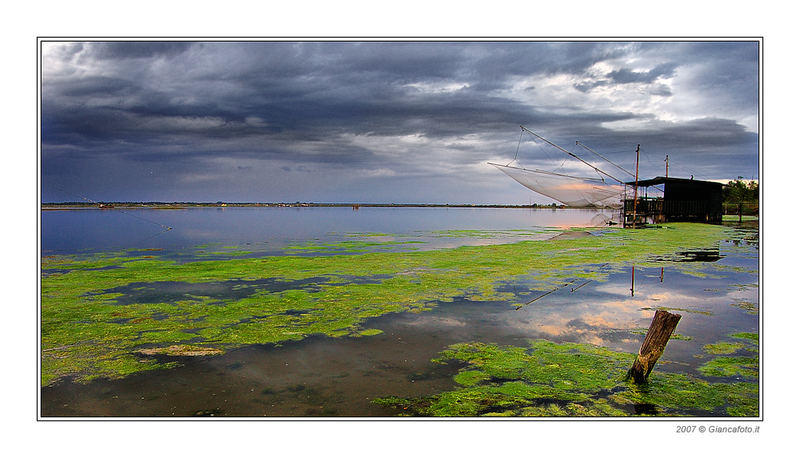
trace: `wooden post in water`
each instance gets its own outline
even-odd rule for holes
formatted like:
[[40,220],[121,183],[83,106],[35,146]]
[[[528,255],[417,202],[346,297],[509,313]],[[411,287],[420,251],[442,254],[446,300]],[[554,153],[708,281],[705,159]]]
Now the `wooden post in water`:
[[635,361],[628,373],[628,377],[633,377],[636,383],[644,383],[659,358],[663,353],[664,349],[680,319],[681,315],[672,313],[662,310],[657,310]]

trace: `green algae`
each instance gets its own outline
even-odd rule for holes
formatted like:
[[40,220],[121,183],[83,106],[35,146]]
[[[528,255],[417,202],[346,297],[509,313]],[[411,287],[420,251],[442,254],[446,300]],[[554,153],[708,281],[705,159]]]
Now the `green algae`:
[[675,333],[670,336],[670,340],[675,340],[690,341],[694,339],[690,336],[683,335],[681,334]]
[[[311,253],[367,253],[378,248],[395,248],[402,247],[413,244],[421,244],[425,242],[413,240],[397,241],[374,241],[346,240],[344,241],[325,243],[309,243],[289,245],[284,249],[288,254]],[[406,249],[411,249],[411,247],[406,247]]]
[[689,313],[710,316],[714,314],[710,311],[704,310],[690,309],[686,308],[672,307],[645,307],[641,310],[650,310],[655,311],[659,310],[668,311],[677,311]]
[[746,311],[750,314],[758,315],[758,305],[749,301],[741,300],[731,304],[731,306],[739,308]]
[[[688,336],[677,333],[670,334],[670,340],[690,341],[694,339],[690,336]],[[638,329],[633,329],[628,332],[637,335],[645,336],[649,329],[647,328],[636,328]]]
[[[708,361],[698,368],[698,372],[709,377],[732,377],[748,379],[757,379],[759,375],[759,359],[757,354],[748,356],[719,356]],[[742,350],[746,350],[750,353],[758,353],[758,334],[745,332],[731,334],[730,337],[745,341],[741,342],[721,341],[704,346],[705,353],[712,355],[732,355]]]
[[758,378],[758,358],[754,357],[734,356],[716,357],[698,368],[698,371],[704,375],[711,377],[733,377],[737,376],[747,378]]
[[[172,345],[207,344],[224,351],[248,344],[278,344],[318,334],[332,336],[363,335],[362,323],[370,318],[393,312],[428,310],[439,302],[462,298],[475,301],[506,301],[515,306],[523,297],[498,287],[517,278],[532,280],[531,287],[541,291],[562,284],[567,277],[604,281],[609,274],[635,262],[638,267],[673,265],[653,258],[689,249],[713,246],[726,237],[726,227],[679,223],[661,228],[636,231],[609,229],[596,236],[565,240],[530,240],[513,243],[416,251],[381,252],[380,248],[406,242],[353,241],[295,246],[305,256],[271,256],[178,262],[157,252],[142,257],[118,253],[65,257],[53,256],[42,259],[41,302],[42,385],[48,385],[67,375],[80,382],[99,377],[117,378],[141,370],[159,369],[165,365],[136,357],[137,350],[150,346],[168,347]],[[279,291],[255,288],[248,296],[224,299],[202,295],[186,296],[183,300],[124,304],[113,290],[124,286],[183,282],[201,285],[217,282],[266,280],[290,284],[296,281],[303,285]],[[357,253],[335,254],[339,249]]]
[[750,341],[753,345],[758,345],[759,341],[759,336],[757,333],[743,332],[736,333],[732,334],[731,333],[731,337],[742,339]]
[[[490,239],[495,239],[501,237],[529,237],[544,234],[552,231],[552,229],[536,230],[477,230],[464,229],[460,230],[439,230],[432,233],[434,237],[457,238]],[[562,232],[562,230],[557,231]]]
[[209,347],[193,345],[172,345],[168,347],[148,348],[139,350],[138,353],[146,355],[157,355],[180,356],[205,356],[221,354],[223,351],[219,349]]
[[731,342],[719,342],[712,344],[708,344],[704,346],[704,350],[708,353],[713,355],[732,354],[741,349],[744,348],[745,345],[741,343]]
[[475,342],[451,345],[432,361],[436,363],[456,362],[463,366],[453,378],[459,387],[426,397],[406,399],[393,396],[376,399],[375,403],[392,409],[399,415],[433,416],[560,416],[703,415],[758,416],[758,386],[754,383],[714,383],[684,374],[653,372],[646,384],[638,385],[624,377],[635,355],[586,344],[566,343],[562,344],[541,340],[531,341],[529,347],[504,346]]
[[373,237],[400,237],[400,234],[396,234],[377,232],[359,232],[355,233],[347,233],[343,236],[350,237],[356,237],[360,238]]
[[254,253],[253,251],[243,250],[230,250],[228,251],[223,251],[205,252],[204,254],[208,256],[228,256],[233,257],[250,255]]

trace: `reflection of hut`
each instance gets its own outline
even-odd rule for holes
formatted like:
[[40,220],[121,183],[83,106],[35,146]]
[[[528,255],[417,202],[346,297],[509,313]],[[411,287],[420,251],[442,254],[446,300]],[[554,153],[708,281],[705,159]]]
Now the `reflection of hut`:
[[[634,211],[635,209],[635,224],[685,221],[711,223],[720,223],[722,219],[722,183],[680,178],[657,177],[649,180],[638,180],[639,189],[634,209],[634,200],[626,198],[624,204],[624,216],[625,226],[634,223]],[[659,191],[663,191],[663,197],[648,197],[647,189],[654,186]],[[629,182],[625,185],[635,187],[638,182]],[[643,194],[640,188],[645,188]]]

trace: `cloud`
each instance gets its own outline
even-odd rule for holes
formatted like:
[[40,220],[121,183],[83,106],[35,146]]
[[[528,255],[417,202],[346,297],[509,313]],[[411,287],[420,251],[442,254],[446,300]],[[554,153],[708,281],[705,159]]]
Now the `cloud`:
[[652,83],[660,78],[668,78],[673,76],[678,65],[670,62],[661,64],[648,71],[634,71],[625,68],[613,71],[606,75],[614,82],[623,84],[630,83]]
[[[396,181],[391,201],[402,201],[404,193],[418,201],[427,186],[430,202],[447,193],[432,181],[420,181],[412,194],[408,183],[423,177],[462,177],[447,185],[464,187],[454,193],[474,202],[529,202],[527,190],[475,181],[506,179],[489,168],[478,172],[487,159],[515,156],[520,123],[565,146],[579,139],[614,160],[627,161],[636,143],[657,154],[666,154],[712,178],[757,175],[757,49],[750,43],[630,42],[55,42],[42,44],[42,165],[44,198],[59,199],[50,190],[50,182],[74,185],[102,200],[104,193],[127,196],[178,194],[215,202],[214,189],[197,185],[206,172],[200,169],[218,159],[247,166],[226,168],[219,180],[240,183],[241,200],[260,199],[258,179],[272,179],[313,200],[329,200],[342,186],[376,186],[369,178],[381,177],[386,188]],[[136,183],[147,183],[145,176],[116,180],[117,190],[87,177],[103,169],[108,163],[134,174],[156,165],[170,178],[137,190]],[[336,177],[316,183],[293,184],[278,177],[288,170],[325,170]],[[557,168],[564,160],[562,152],[528,155],[523,143],[519,159],[544,168]],[[478,193],[496,188],[493,194]]]
[[172,57],[185,52],[193,45],[191,42],[184,42],[172,41],[168,42],[156,41],[124,42],[126,41],[111,41],[107,42],[95,42],[87,49],[91,50],[91,57],[97,59],[105,60],[124,59],[139,59],[144,58],[149,59],[161,57]]

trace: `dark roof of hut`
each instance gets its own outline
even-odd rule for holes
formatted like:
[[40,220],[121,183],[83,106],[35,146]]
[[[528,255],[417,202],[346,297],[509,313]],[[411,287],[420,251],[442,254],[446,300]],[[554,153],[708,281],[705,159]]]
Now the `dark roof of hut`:
[[[656,185],[660,185],[668,183],[673,183],[690,184],[699,187],[723,187],[722,183],[684,178],[662,177],[656,177],[651,179],[643,180],[638,181],[638,186],[643,187],[647,187]],[[637,181],[632,181],[625,184],[633,186],[637,184]]]

